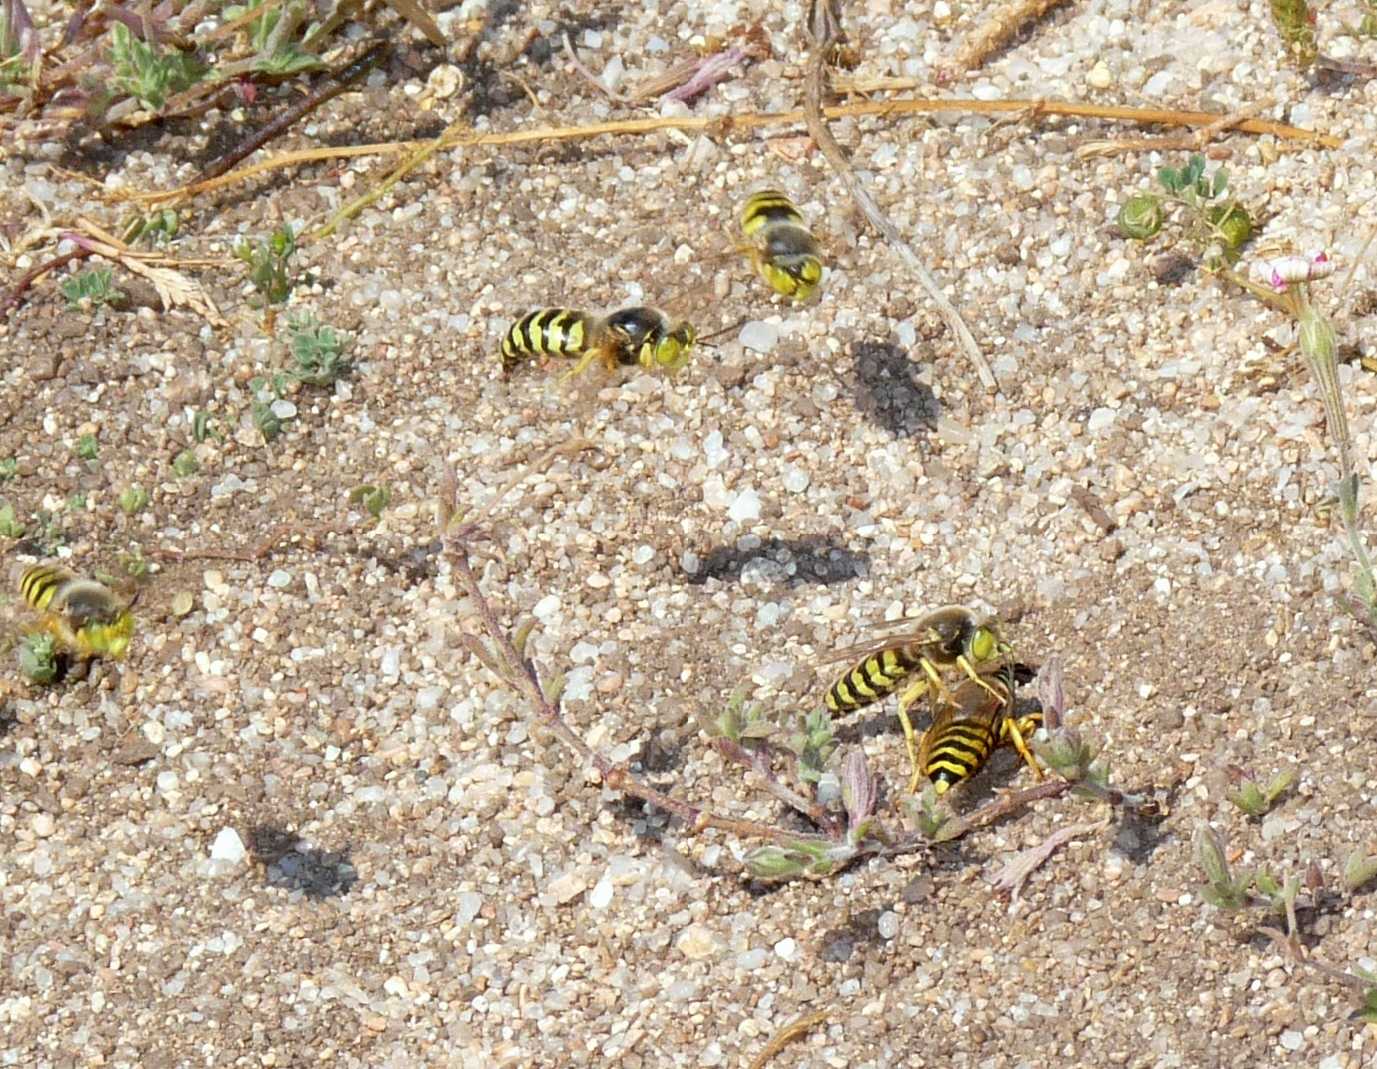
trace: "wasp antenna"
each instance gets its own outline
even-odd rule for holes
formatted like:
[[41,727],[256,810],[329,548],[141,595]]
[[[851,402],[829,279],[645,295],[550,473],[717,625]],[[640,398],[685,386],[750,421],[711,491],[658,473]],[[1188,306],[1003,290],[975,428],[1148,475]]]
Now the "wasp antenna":
[[749,321],[749,317],[743,317],[736,322],[709,334],[702,336],[697,339],[697,344],[708,344],[708,340],[712,338],[718,337],[740,328]]

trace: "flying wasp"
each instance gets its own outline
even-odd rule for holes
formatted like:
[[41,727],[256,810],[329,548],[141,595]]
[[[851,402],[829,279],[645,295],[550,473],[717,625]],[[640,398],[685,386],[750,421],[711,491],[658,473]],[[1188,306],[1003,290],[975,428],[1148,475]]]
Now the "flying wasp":
[[854,664],[835,681],[826,694],[826,706],[835,713],[844,713],[863,708],[890,695],[913,674],[918,676],[900,695],[898,711],[915,780],[919,769],[918,744],[907,710],[930,689],[941,704],[951,704],[952,696],[941,677],[940,668],[959,667],[976,686],[999,698],[1001,693],[977,672],[977,666],[1008,654],[1010,647],[1000,639],[995,619],[963,606],[945,606],[913,621],[911,627],[868,643],[838,651],[822,663],[850,660]]
[[561,378],[566,380],[580,374],[595,361],[601,360],[610,371],[619,366],[638,365],[648,370],[672,374],[687,364],[697,337],[694,327],[686,321],[676,321],[657,308],[640,306],[621,309],[602,318],[577,310],[553,308],[531,311],[513,323],[504,336],[501,346],[503,374],[506,378],[521,361],[543,355],[573,358],[579,362]]
[[816,291],[824,273],[818,241],[803,224],[802,214],[787,195],[777,190],[769,189],[757,192],[748,197],[741,209],[740,228],[747,241],[741,248],[749,257],[756,270],[775,292],[798,302],[807,301]]
[[103,657],[122,658],[128,649],[134,630],[134,619],[128,605],[117,597],[109,588],[94,580],[78,577],[64,567],[52,564],[26,566],[19,575],[19,590],[25,602],[41,616],[43,629],[68,651],[82,658]]
[[933,720],[922,738],[908,792],[915,791],[923,774],[931,781],[938,796],[976,774],[1000,746],[1013,746],[1040,780],[1044,774],[1025,741],[1043,724],[1043,710],[1037,703],[1020,715],[1014,711],[1014,690],[1017,684],[1029,682],[1035,673],[1028,666],[1005,662],[995,670],[982,673],[981,677],[962,680],[951,693],[948,700],[934,700]]

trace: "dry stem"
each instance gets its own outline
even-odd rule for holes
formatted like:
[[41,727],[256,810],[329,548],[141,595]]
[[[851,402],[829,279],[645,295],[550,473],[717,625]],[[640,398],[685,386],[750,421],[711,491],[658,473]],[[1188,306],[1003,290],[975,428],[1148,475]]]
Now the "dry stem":
[[[418,140],[303,150],[285,153],[226,175],[173,190],[144,193],[116,192],[111,197],[150,205],[165,204],[232,185],[264,173],[307,162],[379,155],[400,155],[420,149],[446,150],[458,147],[500,146],[538,142],[587,139],[599,136],[637,136],[665,129],[725,135],[733,131],[804,122],[805,112],[799,109],[781,113],[749,113],[711,118],[658,116],[563,127],[544,127],[500,133],[476,134],[468,130],[450,130],[439,140]],[[824,118],[875,116],[881,118],[950,112],[984,115],[1026,112],[1034,115],[1100,119],[1148,125],[1207,127],[1225,117],[1216,113],[1085,104],[1072,102],[1027,100],[986,101],[959,99],[904,98],[885,101],[864,101],[820,109]],[[1250,119],[1237,123],[1236,131],[1336,148],[1343,142],[1338,138],[1268,120]]]
[[983,385],[992,390],[997,384],[992,370],[956,307],[946,298],[936,280],[867,190],[824,121],[823,97],[828,62],[843,36],[830,0],[812,0],[808,23],[813,39],[813,48],[805,88],[805,119],[810,134],[869,221],[895,250],[938,310],[976,370]]
[[749,1069],[763,1069],[767,1062],[789,1044],[827,1020],[827,1014],[824,1010],[796,1019],[780,1028],[752,1062]]

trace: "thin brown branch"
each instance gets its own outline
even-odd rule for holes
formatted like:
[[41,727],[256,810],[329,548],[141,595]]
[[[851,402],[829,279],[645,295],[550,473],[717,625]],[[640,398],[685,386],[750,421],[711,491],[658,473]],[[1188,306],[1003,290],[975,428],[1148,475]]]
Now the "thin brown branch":
[[732,740],[722,737],[714,739],[717,748],[725,757],[755,773],[760,779],[766,791],[788,806],[806,817],[830,837],[838,836],[844,829],[839,826],[837,819],[822,806],[812,801],[795,791],[776,777],[770,764],[768,752],[764,748],[749,750]]
[[938,71],[937,80],[939,84],[951,80],[961,73],[977,68],[1007,44],[1024,24],[1041,18],[1051,10],[1067,0],[1015,0],[997,10],[970,35],[954,57]]
[[1258,930],[1271,940],[1278,950],[1291,960],[1365,993],[1376,985],[1371,981],[1308,955],[1300,940],[1271,927],[1263,927]]
[[[401,155],[425,148],[440,151],[458,147],[501,146],[565,140],[582,140],[602,136],[637,136],[665,129],[726,135],[734,131],[804,122],[803,109],[776,113],[748,113],[711,118],[658,116],[563,127],[544,127],[499,133],[478,134],[466,129],[450,130],[439,141],[419,140],[292,151],[205,182],[198,182],[173,190],[144,193],[118,192],[111,199],[155,205],[176,201],[232,185],[264,173],[309,162],[379,155]],[[983,115],[1032,111],[1043,116],[1087,118],[1151,125],[1206,127],[1222,118],[1217,113],[1123,107],[1060,101],[936,99],[903,98],[885,101],[866,101],[822,108],[824,118],[865,117],[891,118],[919,114],[956,113]],[[1235,130],[1337,149],[1343,141],[1336,137],[1268,120],[1250,119],[1236,125]]]
[[201,547],[182,550],[172,547],[158,547],[148,552],[155,559],[172,561],[223,560],[252,563],[261,561],[276,551],[291,537],[298,534],[315,538],[325,535],[341,534],[351,529],[352,525],[342,520],[332,524],[326,524],[304,530],[299,525],[292,523],[285,523],[274,526],[265,538],[256,544],[245,547]]
[[1241,123],[1252,116],[1256,109],[1250,108],[1221,118],[1216,122],[1199,129],[1192,134],[1155,138],[1086,141],[1077,147],[1076,154],[1079,159],[1102,157],[1127,152],[1150,151],[1168,152],[1173,151],[1198,151],[1217,159],[1220,152],[1227,155],[1227,150],[1212,151],[1209,144],[1218,136],[1238,127]]
[[830,0],[811,0],[808,21],[812,42],[812,51],[805,87],[805,121],[811,136],[867,218],[899,256],[941,315],[967,357],[972,362],[983,385],[992,390],[997,384],[993,371],[958,310],[945,296],[935,278],[867,190],[839,144],[830,132],[824,119],[823,97],[829,61],[843,37],[835,9]]
[[24,295],[33,284],[47,274],[77,260],[82,259],[93,254],[89,249],[79,247],[71,252],[59,255],[32,268],[17,280],[0,303],[0,320],[6,318],[10,312],[22,303]]
[[1051,834],[1044,842],[1019,852],[1009,859],[1001,870],[991,882],[996,893],[1010,895],[1012,902],[1017,902],[1023,885],[1030,876],[1048,860],[1057,849],[1079,836],[1092,834],[1104,830],[1111,822],[1107,819],[1102,821],[1086,822],[1061,828]]
[[563,37],[564,48],[567,57],[576,72],[594,89],[611,100],[621,103],[632,103],[631,98],[611,89],[595,74],[584,64],[577,54],[570,35],[567,31]]
[[390,47],[385,41],[376,41],[357,58],[331,74],[327,82],[291,106],[222,156],[207,166],[198,181],[205,181],[223,175],[238,163],[285,132],[298,121],[328,101],[348,91],[384,58]]

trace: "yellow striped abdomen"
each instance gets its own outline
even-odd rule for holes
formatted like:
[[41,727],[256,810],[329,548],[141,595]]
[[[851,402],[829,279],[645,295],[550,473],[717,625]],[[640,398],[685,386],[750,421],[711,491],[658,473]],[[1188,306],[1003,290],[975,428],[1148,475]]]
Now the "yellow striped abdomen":
[[922,656],[913,654],[907,647],[896,647],[873,654],[842,675],[829,690],[824,701],[832,712],[847,712],[864,707],[885,697],[897,689],[901,682],[922,664]]
[[757,271],[775,292],[799,302],[808,300],[818,288],[824,272],[818,243],[804,224],[802,214],[786,195],[776,190],[764,190],[749,196],[742,208],[740,219],[741,231],[750,243],[746,248]]
[[934,784],[939,795],[976,773],[987,761],[996,744],[995,728],[987,721],[957,720],[940,729],[929,729],[937,732],[935,736],[924,737],[920,762],[923,772]]
[[591,341],[593,321],[585,312],[567,309],[551,308],[529,312],[513,323],[505,335],[501,345],[503,373],[507,374],[524,359],[545,355],[574,357],[583,353]]
[[1043,715],[1039,710],[1013,720],[1005,716],[999,716],[997,726],[988,718],[955,720],[940,726],[934,725],[924,737],[920,751],[920,768],[933,784],[939,796],[975,774],[982,768],[996,748],[1013,744],[1012,726],[1016,725],[1024,739],[1031,737],[1042,723]]
[[749,238],[755,237],[760,230],[773,224],[787,224],[802,227],[803,217],[788,196],[778,190],[768,189],[752,194],[745,202],[741,210],[740,224],[743,234]]
[[72,573],[61,567],[53,565],[34,565],[27,568],[22,572],[19,584],[21,594],[27,604],[38,612],[46,611],[56,595],[63,586],[74,579]]

